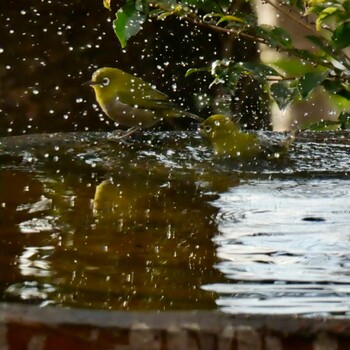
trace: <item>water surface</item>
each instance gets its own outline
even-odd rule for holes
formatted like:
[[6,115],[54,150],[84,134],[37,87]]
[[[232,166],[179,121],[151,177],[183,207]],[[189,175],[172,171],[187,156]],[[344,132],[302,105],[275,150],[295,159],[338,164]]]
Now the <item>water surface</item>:
[[348,269],[349,263],[350,182],[348,175],[350,163],[348,133],[302,134],[287,158],[273,161],[260,160],[252,163],[217,158],[198,135],[184,132],[150,133],[138,136],[129,144],[111,142],[105,133],[75,133],[1,138],[0,203],[0,243],[2,272],[0,276],[0,300],[49,305],[126,310],[166,310],[219,309],[229,313],[348,314],[350,285]]

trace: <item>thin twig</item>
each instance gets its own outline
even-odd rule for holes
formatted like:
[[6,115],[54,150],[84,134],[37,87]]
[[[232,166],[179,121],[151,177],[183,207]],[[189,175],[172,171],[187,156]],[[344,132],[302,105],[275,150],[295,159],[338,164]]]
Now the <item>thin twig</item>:
[[[288,54],[291,54],[291,52],[279,46],[272,46],[269,42],[262,38],[255,35],[251,34],[232,28],[219,27],[219,26],[204,21],[198,16],[192,12],[185,12],[184,14],[180,15],[174,12],[173,14],[176,15],[185,20],[192,23],[219,33],[224,33],[228,35],[233,35],[255,41],[256,43],[263,44],[273,48],[277,51],[284,51]],[[306,23],[300,18],[294,14],[284,8],[285,4],[280,4],[281,6],[276,5],[272,0],[265,0],[265,2],[284,14],[289,18],[294,21],[295,21],[304,28],[318,36],[321,36],[314,28]],[[307,60],[312,63],[320,64],[319,62],[315,62],[310,59],[306,58],[302,54],[298,55],[298,50],[295,50],[292,54],[302,59]],[[156,3],[149,2],[151,6],[157,7],[165,11],[170,12],[174,10],[168,7],[166,8]],[[349,69],[349,64],[346,62],[341,62],[343,65]],[[329,63],[330,64],[322,64],[330,69],[333,66]],[[343,54],[343,58],[348,59],[347,55]],[[339,57],[332,57],[336,60],[339,61]]]
[[[263,0],[267,3],[278,11],[279,11],[293,21],[294,21],[307,30],[311,32],[315,35],[319,37],[322,37],[318,31],[313,28],[313,26],[312,26],[307,23],[303,19],[291,12],[287,5],[282,3],[278,2],[278,6],[273,0]],[[343,60],[340,62],[348,69],[350,69],[350,67],[348,63],[350,61],[350,57],[344,52],[342,52],[342,56]],[[339,57],[336,57],[332,55],[331,56],[334,60],[339,61]],[[328,43],[325,43],[326,46],[330,47]]]
[[257,36],[252,35],[236,29],[230,28],[226,28],[217,26],[204,21],[194,14],[192,13],[191,13],[186,16],[184,16],[184,19],[195,24],[197,24],[205,28],[208,28],[212,30],[220,33],[224,33],[229,35],[233,35],[244,38],[249,39],[261,44],[265,44],[268,45],[268,44],[264,39]]
[[292,20],[296,22],[303,27],[309,31],[317,35],[319,35],[319,33],[311,26],[305,22],[306,21],[302,19],[298,16],[293,13],[289,10],[284,8],[285,5],[281,3],[278,3],[278,5],[271,0],[263,0],[271,6],[274,7],[277,11],[281,12],[286,16]]
[[266,79],[268,81],[272,81],[270,82],[277,81],[293,81],[297,79],[296,77],[291,77],[275,76],[267,76]]

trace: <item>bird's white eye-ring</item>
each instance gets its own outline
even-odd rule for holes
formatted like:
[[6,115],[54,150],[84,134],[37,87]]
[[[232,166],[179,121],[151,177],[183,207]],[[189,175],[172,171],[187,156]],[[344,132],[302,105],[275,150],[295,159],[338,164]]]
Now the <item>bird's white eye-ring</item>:
[[206,126],[205,127],[205,132],[210,133],[212,129],[212,127],[208,125]]
[[104,86],[108,86],[110,82],[109,78],[105,77],[104,79],[103,77],[102,84]]

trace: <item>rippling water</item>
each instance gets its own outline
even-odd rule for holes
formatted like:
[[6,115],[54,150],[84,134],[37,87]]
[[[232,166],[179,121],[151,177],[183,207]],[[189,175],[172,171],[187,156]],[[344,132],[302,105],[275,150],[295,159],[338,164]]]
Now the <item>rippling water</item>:
[[207,290],[214,290],[220,294],[217,303],[223,311],[245,313],[279,313],[350,312],[350,233],[348,228],[350,220],[350,180],[312,180],[300,179],[296,180],[250,181],[224,193],[212,204],[220,209],[216,219],[218,223],[218,232],[213,239],[217,246],[217,255],[221,261],[215,266],[232,282],[203,286]]
[[264,314],[349,314],[350,272],[349,234],[350,210],[350,155],[349,133],[303,133],[287,158],[272,161],[258,160],[250,163],[217,158],[198,135],[178,132],[158,134],[145,133],[128,144],[111,142],[102,133],[41,135],[0,139],[0,157],[2,164],[0,172],[0,234],[1,264],[4,268],[0,278],[0,300],[94,308],[136,310],[193,309],[219,309],[229,313]]

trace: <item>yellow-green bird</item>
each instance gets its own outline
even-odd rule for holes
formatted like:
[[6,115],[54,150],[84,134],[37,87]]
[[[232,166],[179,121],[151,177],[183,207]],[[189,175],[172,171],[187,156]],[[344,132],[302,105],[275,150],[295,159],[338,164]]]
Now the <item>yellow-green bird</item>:
[[237,124],[228,117],[220,114],[216,114],[211,116],[202,122],[200,129],[201,133],[209,139],[214,149],[216,154],[233,158],[255,158],[260,156],[264,156],[270,158],[278,157],[288,151],[290,145],[295,139],[296,132],[292,132],[285,138],[283,140],[273,141],[271,139],[242,131]]
[[189,112],[182,110],[169,100],[168,96],[157,90],[150,84],[137,77],[116,68],[105,67],[99,69],[93,73],[91,81],[84,83],[92,86],[95,92],[96,100],[106,115],[120,125],[129,128],[121,137],[130,135],[140,129],[148,128],[162,120],[167,118],[188,117],[201,121],[203,119]]

